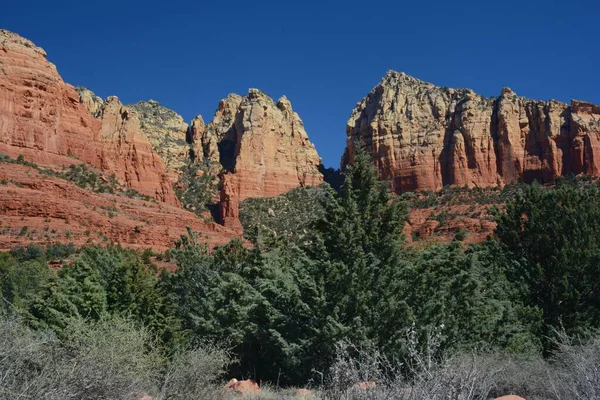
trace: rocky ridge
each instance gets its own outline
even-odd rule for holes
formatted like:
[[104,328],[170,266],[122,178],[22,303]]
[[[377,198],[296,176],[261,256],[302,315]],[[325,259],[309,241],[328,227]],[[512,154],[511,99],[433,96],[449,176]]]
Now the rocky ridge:
[[18,245],[27,245],[31,243],[42,245],[59,242],[72,243],[76,245],[118,243],[124,246],[143,249],[150,248],[157,252],[164,252],[172,246],[173,242],[186,232],[187,225],[198,233],[200,238],[210,246],[226,244],[236,233],[206,219],[168,203],[132,198],[110,193],[101,193],[88,190],[59,177],[40,173],[39,169],[24,164],[8,163],[0,163],[0,249],[9,249]]
[[0,30],[0,152],[13,157],[20,155],[41,165],[57,167],[79,163],[83,163],[108,172],[131,188],[169,204],[178,204],[171,185],[166,176],[162,161],[152,150],[150,143],[139,130],[139,120],[120,105],[116,98],[102,106],[101,119],[95,118],[90,114],[99,112],[93,99],[86,105],[80,103],[78,94],[74,87],[64,82],[58,73],[55,66],[48,61],[44,50],[36,46],[32,42],[6,30]]
[[70,165],[84,164],[107,176],[112,175],[125,186],[175,207],[181,206],[172,189],[181,174],[182,167],[191,163],[211,163],[221,180],[221,218],[225,225],[239,229],[238,202],[249,197],[276,196],[301,185],[314,185],[323,181],[318,168],[320,160],[304,129],[302,122],[285,97],[276,102],[258,90],[252,88],[247,96],[230,95],[221,102],[212,122],[207,126],[201,116],[194,118],[189,125],[176,113],[151,100],[124,106],[115,95],[103,100],[85,87],[74,87],[64,82],[53,65],[47,60],[45,51],[17,34],[1,29],[0,34],[0,153],[13,158],[21,157],[40,166],[58,171]]
[[[240,230],[239,215],[239,202],[249,197],[270,197],[279,195],[299,186],[317,185],[324,181],[318,167],[321,161],[313,145],[309,140],[300,117],[294,112],[288,99],[283,97],[276,103],[266,94],[257,89],[250,89],[247,96],[231,94],[221,101],[211,123],[206,124],[201,115],[196,116],[188,126],[180,115],[152,100],[124,106],[127,114],[136,116],[140,122],[140,129],[152,145],[152,150],[164,160],[169,178],[173,183],[177,181],[183,166],[190,163],[210,164],[209,171],[220,171],[221,188],[219,209],[222,222],[227,226]],[[94,115],[103,120],[103,110],[107,108],[110,98],[102,102],[89,90],[81,89],[79,101]]]
[[598,175],[600,165],[600,112],[597,106],[575,100],[569,105],[554,100],[538,101],[520,97],[506,87],[498,98],[486,98],[468,89],[443,88],[391,70],[383,79],[354,109],[347,125],[347,146],[341,165],[351,162],[356,142],[360,140],[373,156],[374,162],[382,177],[390,180],[396,193],[418,190],[437,190],[446,185],[477,187],[501,186],[508,183],[533,181],[548,182],[568,173]]

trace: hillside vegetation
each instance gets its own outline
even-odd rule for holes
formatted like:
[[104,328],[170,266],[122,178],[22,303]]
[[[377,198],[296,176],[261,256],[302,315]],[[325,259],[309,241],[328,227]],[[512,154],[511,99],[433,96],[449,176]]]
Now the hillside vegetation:
[[[275,389],[260,396],[286,397],[280,387],[311,386],[322,399],[482,399],[514,392],[531,399],[597,398],[600,393],[600,346],[595,334],[600,322],[600,199],[597,185],[565,180],[554,187],[518,186],[502,207],[489,211],[497,226],[494,235],[482,243],[468,245],[458,240],[425,247],[407,247],[403,231],[409,210],[407,199],[392,196],[386,183],[379,181],[367,155],[359,150],[347,170],[339,193],[326,186],[298,189],[274,200],[244,202],[241,214],[253,247],[236,240],[210,250],[191,229],[164,255],[130,250],[119,247],[21,247],[0,255],[0,280],[3,302],[0,330],[6,339],[0,346],[0,398],[122,398],[139,398],[144,393],[163,399],[222,398],[229,396],[218,389],[228,377],[251,378]],[[367,392],[351,389],[354,384],[376,380],[377,388]],[[172,270],[157,268],[155,264],[168,259],[178,267]]]

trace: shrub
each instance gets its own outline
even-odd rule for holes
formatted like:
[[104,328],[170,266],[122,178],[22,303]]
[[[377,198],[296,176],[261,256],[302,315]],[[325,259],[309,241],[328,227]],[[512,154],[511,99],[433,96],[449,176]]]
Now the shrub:
[[0,370],[2,374],[0,381],[0,399],[5,400],[20,398],[43,398],[49,388],[57,380],[52,366],[56,359],[56,348],[58,344],[55,336],[35,332],[28,328],[19,320],[15,318],[10,318],[0,315],[0,358]]
[[250,198],[240,202],[240,219],[243,226],[245,237],[254,243],[267,241],[282,240],[287,243],[292,242],[300,245],[311,236],[316,221],[323,218],[325,210],[323,205],[327,196],[327,190],[323,187],[300,187],[279,196],[270,198]]
[[[387,399],[410,400],[444,400],[449,399],[464,400],[487,399],[495,384],[497,375],[506,367],[493,358],[481,356],[475,353],[452,357],[438,358],[433,355],[437,351],[434,344],[426,347],[422,353],[415,344],[408,343],[410,357],[403,363],[391,361],[375,350],[358,349],[345,343],[338,344],[336,360],[330,370],[330,377],[325,386],[323,393],[323,400],[382,400]],[[357,386],[361,383],[370,383],[374,386],[366,389]]]
[[225,369],[230,363],[228,354],[221,349],[210,345],[205,345],[186,351],[182,351],[175,354],[167,366],[166,371],[163,378],[160,398],[176,400],[199,399],[215,399],[223,397],[222,391],[218,380],[223,376]]
[[65,342],[62,350],[70,355],[56,371],[63,376],[56,391],[65,399],[139,399],[141,393],[153,391],[162,361],[161,356],[154,348],[152,336],[148,330],[134,326],[132,323],[120,318],[100,319],[97,323],[87,323],[80,319],[72,322],[65,332]]
[[183,207],[188,210],[200,215],[207,210],[208,205],[213,204],[216,199],[218,186],[218,180],[216,176],[218,172],[218,166],[208,161],[201,163],[194,163],[182,166],[180,178],[174,186],[175,192]]
[[508,260],[503,271],[526,305],[539,308],[542,318],[538,333],[543,340],[546,353],[552,351],[553,344],[548,339],[556,329],[563,328],[570,336],[576,336],[598,326],[600,322],[600,287],[598,283],[600,251],[600,199],[598,187],[581,186],[577,183],[564,183],[554,188],[545,188],[538,185],[529,186],[507,203],[504,211],[494,210],[497,227],[494,235],[497,239]]
[[157,351],[153,349],[151,336],[147,331],[121,319],[106,319],[93,324],[80,320],[75,320],[68,326],[64,341],[59,341],[54,335],[42,332],[34,332],[17,319],[4,318],[0,318],[0,333],[3,339],[0,343],[0,370],[3,374],[0,380],[0,399],[30,398],[54,400],[71,399],[139,399],[142,392],[152,392],[155,386],[162,360]]
[[554,395],[559,399],[596,399],[600,398],[600,337],[596,336],[582,343],[578,343],[564,334],[559,335],[557,342],[557,349],[552,358],[552,370],[550,382]]

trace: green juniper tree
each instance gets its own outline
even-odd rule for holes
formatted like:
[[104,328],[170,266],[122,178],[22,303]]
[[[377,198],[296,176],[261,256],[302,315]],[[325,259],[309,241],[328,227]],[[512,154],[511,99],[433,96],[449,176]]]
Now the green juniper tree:
[[39,327],[48,327],[60,331],[64,330],[72,319],[82,317],[87,319],[98,320],[106,311],[106,293],[101,283],[99,274],[88,263],[79,260],[63,268],[44,288],[37,298],[32,304],[29,311],[31,316],[32,324]]
[[322,336],[319,349],[326,360],[333,355],[336,340],[348,339],[357,345],[374,345],[390,352],[398,348],[401,333],[407,314],[400,272],[404,267],[402,252],[404,240],[403,230],[407,214],[406,205],[390,193],[388,183],[380,180],[367,153],[361,146],[357,146],[354,162],[346,167],[344,181],[339,195],[332,190],[325,202],[325,217],[319,222],[320,238],[308,252],[320,265],[315,278],[320,286],[323,301],[321,310]]
[[[568,334],[582,333],[600,324],[600,222],[600,196],[597,186],[579,186],[567,182],[552,188],[544,188],[536,184],[525,188],[506,204],[505,212],[495,211],[497,226],[495,236],[510,259],[506,266],[506,273],[510,281],[520,289],[523,301],[527,304],[537,307],[541,312],[543,323],[538,333],[541,338],[551,337],[555,329],[565,329]],[[552,344],[544,338],[546,348]]]

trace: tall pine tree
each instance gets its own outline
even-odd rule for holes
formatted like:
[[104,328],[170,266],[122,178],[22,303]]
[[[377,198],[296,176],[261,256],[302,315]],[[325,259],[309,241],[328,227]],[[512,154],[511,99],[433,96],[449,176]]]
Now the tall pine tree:
[[325,216],[320,223],[321,243],[312,249],[313,257],[320,260],[322,264],[317,277],[325,300],[323,306],[321,351],[331,357],[336,340],[348,339],[358,345],[376,346],[391,351],[398,348],[400,336],[407,316],[407,307],[403,300],[403,292],[399,271],[404,268],[401,255],[404,239],[403,230],[407,214],[407,206],[391,194],[388,182],[380,180],[368,153],[361,146],[357,146],[354,161],[344,172],[344,182],[339,195],[332,190],[325,204]]

